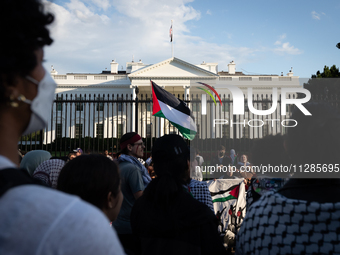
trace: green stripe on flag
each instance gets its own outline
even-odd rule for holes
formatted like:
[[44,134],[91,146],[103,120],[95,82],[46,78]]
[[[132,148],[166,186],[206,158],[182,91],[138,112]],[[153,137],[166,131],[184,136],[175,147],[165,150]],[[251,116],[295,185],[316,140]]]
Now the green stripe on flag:
[[184,137],[190,140],[193,140],[194,139],[197,132],[189,129],[177,124],[170,121],[169,122],[178,129],[183,136]]
[[[169,121],[172,125],[178,129],[183,136],[184,137],[190,140],[194,139],[197,132],[184,127],[171,121]],[[160,117],[166,119],[167,119],[164,115],[162,111],[160,111],[156,113],[152,116]]]
[[213,200],[213,204],[215,202],[225,202],[229,200],[236,199],[234,196],[230,195],[228,197],[224,197],[218,198]]
[[162,118],[165,118],[166,120],[166,118],[163,113],[162,111],[159,111],[152,116],[154,116]]

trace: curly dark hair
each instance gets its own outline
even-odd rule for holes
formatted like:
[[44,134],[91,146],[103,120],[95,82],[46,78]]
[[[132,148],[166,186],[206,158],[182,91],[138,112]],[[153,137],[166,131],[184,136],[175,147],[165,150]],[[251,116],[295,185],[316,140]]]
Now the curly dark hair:
[[46,45],[50,45],[53,41],[50,36],[49,31],[46,26],[52,23],[55,17],[50,13],[45,13],[43,4],[38,0],[1,0],[0,5],[0,33],[4,38],[0,42],[0,102],[4,102],[7,100],[4,96],[5,88],[5,84],[8,86],[15,84],[15,78],[19,76],[24,77],[30,73],[34,69],[37,64],[36,56],[34,51]]

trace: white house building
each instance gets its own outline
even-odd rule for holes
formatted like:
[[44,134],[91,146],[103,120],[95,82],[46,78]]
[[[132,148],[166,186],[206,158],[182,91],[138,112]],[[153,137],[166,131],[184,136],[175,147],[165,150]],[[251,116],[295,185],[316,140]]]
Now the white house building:
[[[53,108],[51,122],[47,128],[45,143],[49,143],[57,137],[68,137],[75,138],[79,136],[102,137],[118,137],[123,133],[137,130],[144,137],[156,137],[175,131],[167,120],[153,117],[152,112],[150,79],[174,95],[184,95],[185,100],[190,100],[189,104],[196,121],[199,138],[235,137],[257,138],[270,133],[284,132],[282,121],[288,117],[288,113],[283,115],[279,106],[273,113],[267,116],[261,116],[255,115],[245,106],[244,114],[233,115],[233,94],[230,90],[231,86],[242,90],[242,100],[249,101],[248,91],[251,87],[254,100],[253,104],[256,109],[267,110],[271,108],[272,104],[270,100],[273,93],[280,95],[282,88],[292,89],[292,93],[286,93],[292,97],[296,95],[293,88],[301,88],[298,77],[293,75],[292,69],[285,75],[249,75],[236,71],[236,63],[232,60],[228,66],[228,71],[219,72],[217,63],[203,63],[195,65],[174,57],[156,64],[148,65],[140,62],[127,62],[125,71],[118,71],[119,64],[113,60],[110,64],[111,69],[96,73],[74,73],[60,74],[52,68],[51,74],[57,83],[56,98],[62,99],[61,103],[56,103]],[[197,82],[201,82],[212,86],[221,96],[222,106],[216,97],[217,104],[213,103],[209,95],[196,87],[205,87]],[[88,104],[84,103],[70,103],[71,95],[73,99],[90,100]],[[122,104],[117,103],[113,104],[108,103],[112,99],[116,101],[129,99]],[[145,103],[139,103],[136,111],[136,96]]]

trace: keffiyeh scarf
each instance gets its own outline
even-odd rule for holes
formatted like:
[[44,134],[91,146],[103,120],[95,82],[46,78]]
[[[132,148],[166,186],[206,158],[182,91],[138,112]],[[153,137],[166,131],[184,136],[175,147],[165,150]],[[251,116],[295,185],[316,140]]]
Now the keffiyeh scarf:
[[121,155],[118,160],[119,164],[121,162],[129,162],[137,166],[140,170],[142,175],[144,186],[147,187],[147,186],[151,181],[152,180],[147,170],[143,164],[136,158],[125,154],[121,154]]
[[39,165],[33,174],[33,178],[39,179],[46,183],[49,186],[56,189],[58,180],[59,174],[65,163],[66,162],[60,159],[51,159],[46,161],[45,161]]

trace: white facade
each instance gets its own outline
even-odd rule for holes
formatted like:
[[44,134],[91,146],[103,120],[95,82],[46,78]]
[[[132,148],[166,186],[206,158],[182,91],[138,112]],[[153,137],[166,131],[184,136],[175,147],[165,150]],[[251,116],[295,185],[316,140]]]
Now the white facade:
[[[130,62],[126,64],[126,71],[118,71],[118,63],[112,60],[110,71],[106,70],[97,74],[78,74],[74,73],[58,74],[56,70],[52,69],[51,74],[58,84],[56,92],[57,96],[70,99],[71,95],[78,98],[89,99],[100,98],[105,100],[106,96],[118,95],[135,99],[137,87],[139,91],[138,98],[142,99],[140,95],[147,95],[151,99],[151,93],[150,79],[166,90],[176,95],[185,95],[185,99],[189,99],[188,95],[196,97],[201,101],[201,96],[204,92],[195,87],[201,86],[196,82],[203,82],[215,88],[222,98],[232,98],[230,91],[224,86],[231,85],[242,90],[246,99],[248,98],[247,89],[252,88],[253,95],[269,99],[275,87],[278,93],[281,94],[281,88],[300,88],[298,77],[293,75],[292,70],[286,76],[270,75],[247,75],[236,71],[236,65],[234,61],[230,62],[228,72],[218,72],[218,63],[205,63],[194,65],[177,58],[171,58],[156,64],[150,65],[143,64],[142,61],[136,62]],[[135,131],[136,114],[134,105],[127,105],[121,109],[104,104],[103,110],[92,115],[85,116],[94,109],[89,108],[78,112],[73,109],[56,109],[56,104],[53,110],[53,120],[47,129],[46,143],[48,143],[55,139],[56,123],[65,123],[71,127],[61,131],[63,136],[74,138],[75,134],[76,124],[84,124],[82,135],[96,137],[96,124],[104,124],[103,137],[117,137],[117,124],[124,131]],[[246,129],[240,125],[236,128],[219,125],[213,128],[214,119],[233,119],[232,112],[232,107],[211,104],[207,104],[207,115],[202,115],[197,107],[192,104],[188,106],[192,109],[198,128],[200,138],[213,138],[227,135],[232,139],[235,131],[237,137],[242,137]],[[146,126],[151,127],[151,136],[160,136],[168,132],[169,123],[163,119],[152,117],[152,109],[138,109],[138,131],[144,138],[147,134]],[[248,131],[248,138],[263,137],[263,128]],[[250,113],[235,117],[238,122],[258,118]],[[270,133],[282,132],[283,130],[276,124],[269,128]],[[279,108],[272,115],[273,119],[280,117],[280,121],[288,116],[281,116]],[[87,121],[94,124],[87,125]],[[262,109],[260,104],[257,109]],[[296,94],[291,92],[291,96]]]

